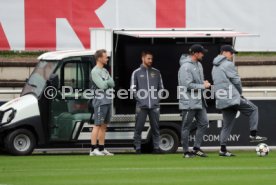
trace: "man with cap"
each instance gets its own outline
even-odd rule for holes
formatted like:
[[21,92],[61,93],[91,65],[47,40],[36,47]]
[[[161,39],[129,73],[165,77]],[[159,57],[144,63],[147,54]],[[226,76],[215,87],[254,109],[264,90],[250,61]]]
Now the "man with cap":
[[223,116],[223,124],[220,135],[220,142],[221,148],[219,152],[220,156],[230,157],[235,155],[230,152],[226,149],[226,142],[229,137],[235,122],[235,118],[238,111],[245,115],[249,117],[250,133],[249,138],[251,142],[259,142],[267,140],[267,137],[262,137],[257,135],[258,120],[258,107],[248,100],[242,96],[242,86],[241,81],[234,64],[232,61],[233,59],[233,55],[237,53],[231,45],[222,45],[221,48],[221,53],[214,59],[213,64],[212,76],[214,84],[215,95],[216,99],[216,108],[221,109]]
[[[196,44],[190,47],[189,51],[189,55],[183,54],[180,59],[180,68],[178,74],[178,80],[179,84],[178,88],[179,108],[181,110],[182,118],[182,131],[181,136],[183,148],[184,156],[182,157],[188,158],[196,156],[207,157],[207,155],[200,149],[204,134],[208,126],[209,121],[208,121],[206,108],[207,106],[206,102],[203,96],[203,91],[212,85],[206,80],[204,82],[204,77],[203,70],[202,66],[200,62],[207,51],[202,45]],[[192,153],[188,150],[189,146],[189,139],[190,131],[194,123],[197,126],[194,145]],[[193,122],[195,117],[196,123]]]

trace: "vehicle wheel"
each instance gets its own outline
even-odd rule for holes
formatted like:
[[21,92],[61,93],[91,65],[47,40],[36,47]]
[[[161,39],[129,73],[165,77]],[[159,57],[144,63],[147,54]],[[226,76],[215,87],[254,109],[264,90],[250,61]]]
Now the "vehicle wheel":
[[32,153],[36,144],[36,139],[33,133],[30,131],[26,129],[19,129],[11,132],[6,136],[5,141],[5,147],[10,154],[15,155],[28,155]]
[[160,142],[159,146],[161,151],[164,153],[175,153],[177,150],[179,146],[179,139],[177,134],[173,130],[169,129],[161,129],[160,132]]

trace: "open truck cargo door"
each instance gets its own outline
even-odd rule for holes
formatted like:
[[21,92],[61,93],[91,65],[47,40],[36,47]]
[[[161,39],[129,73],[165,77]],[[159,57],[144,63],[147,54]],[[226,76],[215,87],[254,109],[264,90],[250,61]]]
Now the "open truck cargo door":
[[112,51],[112,47],[116,44],[113,39],[115,35],[117,36],[121,35],[138,38],[224,38],[247,37],[255,37],[260,35],[242,32],[235,31],[231,29],[216,29],[218,28],[210,29],[199,29],[201,28],[195,29],[157,29],[153,30],[147,29],[134,30],[136,29],[128,30],[116,30],[97,28],[90,28],[91,35],[90,40],[92,50],[95,50],[104,48],[108,51]]
[[176,29],[170,30],[161,29],[159,30],[154,30],[156,31],[148,30],[137,31],[135,30],[126,30],[114,31],[115,34],[123,35],[128,36],[139,38],[202,38],[211,37],[216,38],[237,37],[242,37],[257,36],[259,35],[243,32],[239,32],[231,30],[224,29],[204,30],[196,30],[184,29],[180,30]]

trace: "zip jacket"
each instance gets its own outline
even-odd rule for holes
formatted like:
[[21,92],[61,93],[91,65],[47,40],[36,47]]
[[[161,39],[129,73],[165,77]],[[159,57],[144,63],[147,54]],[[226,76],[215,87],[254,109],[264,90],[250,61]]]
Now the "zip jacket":
[[[145,108],[156,108],[160,107],[159,103],[160,99],[159,100],[158,93],[159,91],[164,89],[164,88],[160,71],[152,67],[148,68],[147,68],[142,65],[132,73],[131,80],[131,85],[130,89],[137,103],[136,102],[136,107]],[[147,96],[146,97],[145,92],[147,92]]]

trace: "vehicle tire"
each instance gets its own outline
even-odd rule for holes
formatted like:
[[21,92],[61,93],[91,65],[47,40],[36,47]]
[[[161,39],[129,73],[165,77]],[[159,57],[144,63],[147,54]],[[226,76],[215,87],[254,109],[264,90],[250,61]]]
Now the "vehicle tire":
[[161,129],[160,132],[160,142],[159,146],[162,153],[175,153],[177,150],[179,146],[179,138],[175,131],[174,131],[170,129]]
[[5,148],[9,154],[20,156],[24,155],[28,155],[32,153],[36,145],[36,139],[33,133],[30,131],[26,129],[19,129],[11,132],[6,136],[5,141]]

